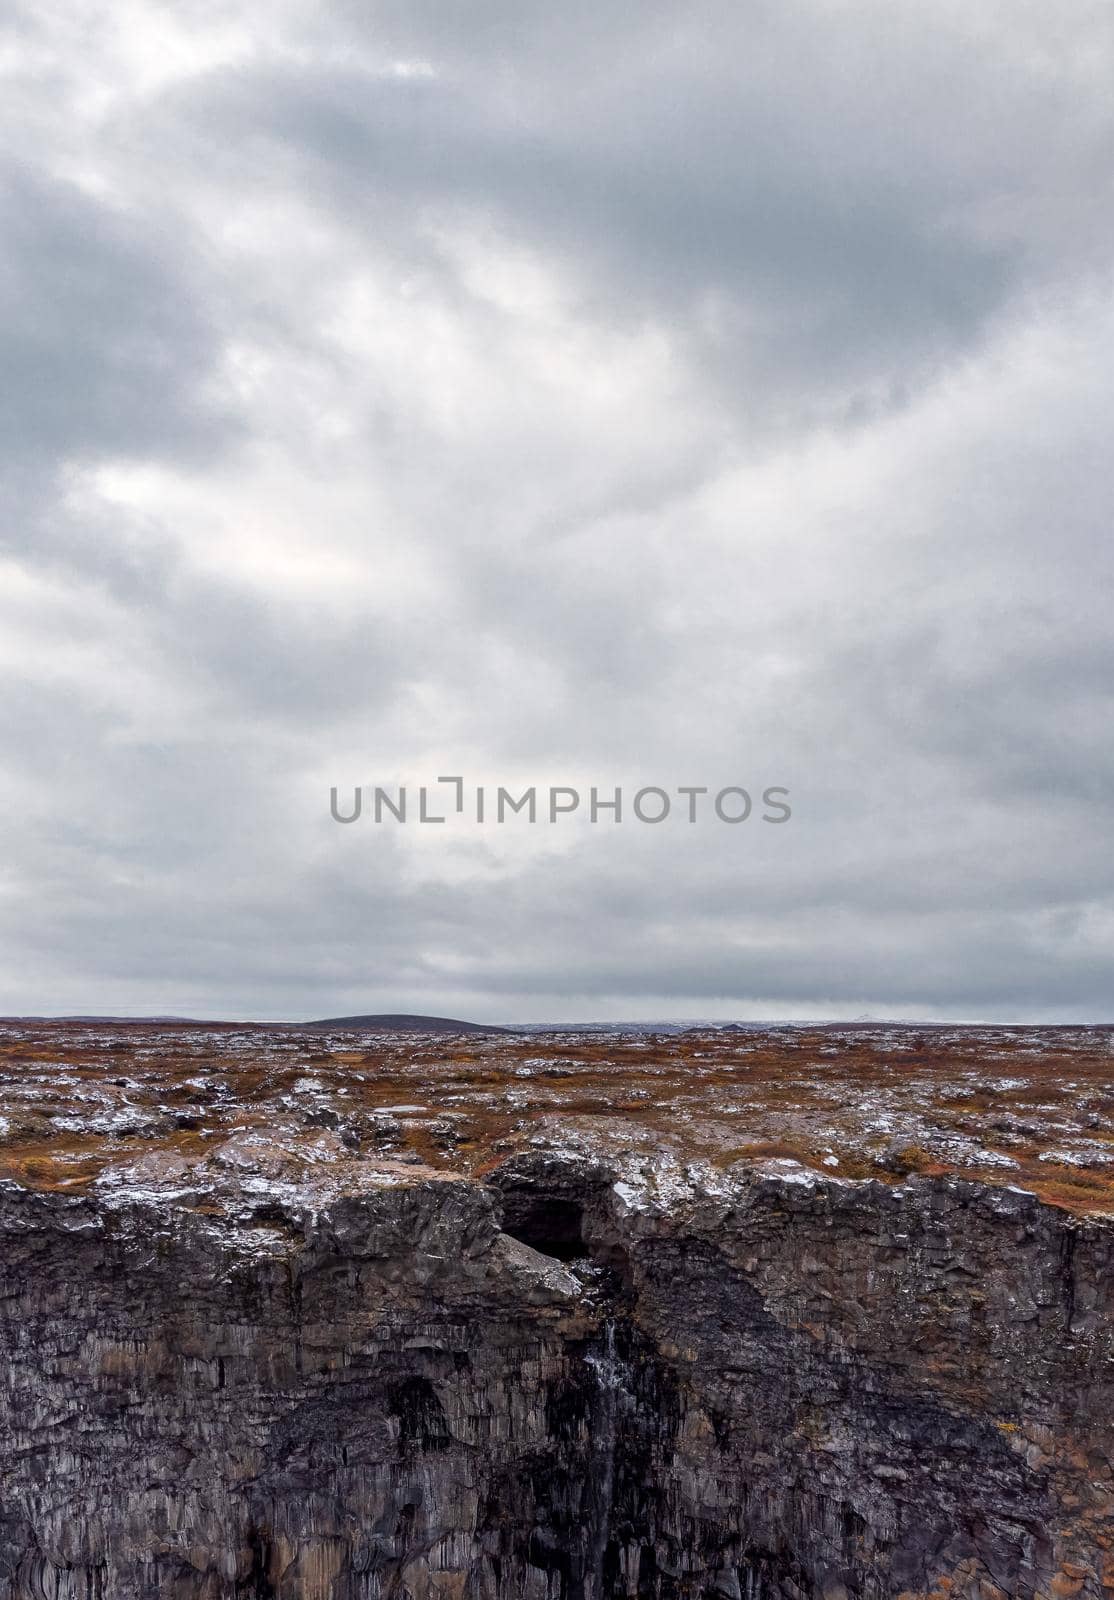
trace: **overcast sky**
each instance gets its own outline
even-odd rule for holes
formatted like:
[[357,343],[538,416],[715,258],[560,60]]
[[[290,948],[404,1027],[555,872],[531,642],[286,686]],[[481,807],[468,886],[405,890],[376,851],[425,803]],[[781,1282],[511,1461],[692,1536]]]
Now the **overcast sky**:
[[[1096,0],[760,0],[395,0],[384,3],[8,0],[0,27],[0,647],[3,653],[0,1010],[300,1017],[383,1008],[504,1019],[773,1016],[1113,1019],[1114,549],[1112,538],[1114,9]],[[328,790],[431,782],[444,773],[491,786],[578,786],[585,806],[556,824],[333,822]],[[788,788],[792,818],[587,820],[589,785]]]

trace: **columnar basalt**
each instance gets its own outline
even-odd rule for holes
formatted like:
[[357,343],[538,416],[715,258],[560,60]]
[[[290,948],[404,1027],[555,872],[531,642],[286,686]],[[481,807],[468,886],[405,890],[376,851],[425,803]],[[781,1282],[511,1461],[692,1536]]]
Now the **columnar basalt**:
[[1114,1226],[1107,1216],[1053,1205],[1023,1188],[945,1172],[854,1179],[787,1157],[684,1161],[611,1125],[531,1131],[524,1144],[432,1167],[405,1149],[352,1151],[335,1127],[298,1113],[310,1144],[223,1127],[205,1150],[146,1149],[73,1186],[2,1181],[0,1600],[565,1600],[931,1596],[933,1600],[1100,1600],[1114,1593]]

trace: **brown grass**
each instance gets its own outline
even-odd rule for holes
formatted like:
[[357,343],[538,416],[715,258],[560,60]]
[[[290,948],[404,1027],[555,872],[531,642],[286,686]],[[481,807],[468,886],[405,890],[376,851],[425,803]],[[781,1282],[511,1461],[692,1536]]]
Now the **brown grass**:
[[[854,1026],[730,1033],[709,1029],[637,1040],[617,1035],[535,1035],[452,1039],[317,1033],[266,1027],[46,1023],[24,1027],[0,1023],[0,1108],[11,1126],[0,1142],[0,1176],[37,1188],[81,1189],[106,1167],[160,1151],[197,1158],[238,1132],[279,1135],[289,1149],[320,1135],[322,1110],[347,1134],[352,1159],[376,1158],[384,1107],[416,1104],[420,1114],[399,1116],[392,1148],[440,1169],[481,1173],[537,1133],[608,1126],[610,1138],[724,1166],[738,1160],[795,1159],[833,1176],[898,1182],[909,1176],[961,1176],[1016,1184],[1075,1212],[1114,1212],[1114,1168],[1040,1161],[1048,1149],[1076,1151],[1085,1161],[1110,1146],[1114,1106],[1109,1029],[913,1029]],[[432,1125],[450,1112],[459,1140],[450,1141]],[[994,1165],[1001,1153],[1018,1165]]]

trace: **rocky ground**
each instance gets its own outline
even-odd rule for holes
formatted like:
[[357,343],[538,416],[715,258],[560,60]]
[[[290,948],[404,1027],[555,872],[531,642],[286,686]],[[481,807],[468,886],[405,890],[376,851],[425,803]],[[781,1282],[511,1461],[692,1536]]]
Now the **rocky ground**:
[[432,1037],[188,1024],[0,1023],[0,1600],[233,1600],[572,1600],[772,1597],[1097,1600],[1114,1595],[1114,1223],[1113,1036],[1105,1029],[951,1029],[872,1026]]

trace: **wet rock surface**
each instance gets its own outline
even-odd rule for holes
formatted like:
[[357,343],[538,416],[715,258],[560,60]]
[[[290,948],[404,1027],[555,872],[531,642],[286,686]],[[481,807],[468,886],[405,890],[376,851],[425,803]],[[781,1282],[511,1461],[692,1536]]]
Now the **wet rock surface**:
[[[822,1032],[766,1041],[765,1077],[746,1062],[762,1039],[461,1041],[422,1070],[423,1046],[399,1037],[378,1055],[354,1042],[197,1030],[68,1031],[8,1029],[6,1174],[0,1181],[0,1596],[5,1600],[234,1600],[556,1600],[932,1596],[931,1600],[1114,1596],[1114,1229],[1095,1184],[1042,1195],[1018,1181],[1019,1167],[975,1171],[945,1157],[954,1115],[973,1119],[971,1078],[1025,1080],[1004,1116],[1027,1121],[1033,1154],[1102,1142],[1105,1038],[1100,1029],[1018,1046],[941,1039],[916,1069],[869,1031],[838,1036],[857,1122],[833,1111]],[[924,1172],[872,1164],[903,1138],[925,1152]],[[521,1066],[567,1104],[519,1095]],[[875,1147],[861,1128],[879,1116],[889,1123]],[[788,1148],[765,1152],[776,1114]]]

